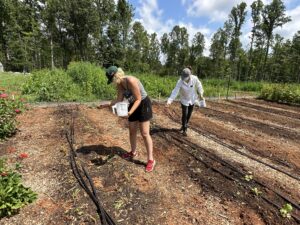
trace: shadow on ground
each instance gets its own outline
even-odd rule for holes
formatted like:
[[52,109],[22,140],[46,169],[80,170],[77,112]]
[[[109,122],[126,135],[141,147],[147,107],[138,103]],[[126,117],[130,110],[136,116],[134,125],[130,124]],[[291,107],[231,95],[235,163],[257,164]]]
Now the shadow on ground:
[[[123,149],[123,148],[116,146],[112,146],[110,147],[102,145],[91,145],[87,146],[84,146],[76,150],[76,152],[81,154],[84,155],[89,155],[93,153],[93,152],[100,156],[105,156],[103,157],[98,157],[94,159],[91,160],[91,162],[97,166],[101,166],[105,164],[111,159],[115,156],[118,156],[122,158],[123,159],[123,155],[128,152]],[[146,163],[136,159],[124,159],[125,160],[132,162],[135,164],[140,165],[146,166]]]

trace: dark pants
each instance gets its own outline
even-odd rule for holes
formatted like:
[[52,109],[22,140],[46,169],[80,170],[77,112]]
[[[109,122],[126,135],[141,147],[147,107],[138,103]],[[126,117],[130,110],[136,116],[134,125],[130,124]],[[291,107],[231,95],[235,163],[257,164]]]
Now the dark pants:
[[192,115],[194,105],[184,106],[186,105],[181,104],[182,110],[182,130],[185,131],[187,130],[187,125],[191,116],[191,113]]

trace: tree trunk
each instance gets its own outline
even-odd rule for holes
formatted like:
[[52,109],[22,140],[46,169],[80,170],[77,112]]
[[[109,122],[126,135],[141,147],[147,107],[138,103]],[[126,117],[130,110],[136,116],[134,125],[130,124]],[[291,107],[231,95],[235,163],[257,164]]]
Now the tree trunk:
[[264,62],[262,70],[262,80],[266,79],[265,78],[266,72],[265,67],[266,69],[266,64],[268,56],[269,47],[270,43],[270,38],[267,39],[266,53],[264,58]]
[[53,70],[55,67],[54,63],[54,59],[53,44],[52,35],[51,33],[50,40],[51,54],[51,69]]

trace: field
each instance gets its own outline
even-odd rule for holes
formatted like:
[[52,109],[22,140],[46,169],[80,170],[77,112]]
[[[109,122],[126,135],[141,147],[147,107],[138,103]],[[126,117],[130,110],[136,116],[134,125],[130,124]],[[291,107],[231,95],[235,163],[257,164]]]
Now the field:
[[[282,224],[291,225],[300,223],[300,107],[277,104],[253,99],[236,99],[228,101],[207,101],[207,108],[195,109],[188,132],[188,137],[184,137],[177,131],[180,126],[180,106],[178,101],[167,108],[160,102],[153,103],[154,115],[151,125],[151,131],[154,144],[154,155],[158,164],[152,173],[144,173],[146,154],[142,139],[138,136],[139,156],[133,160],[123,160],[120,155],[129,150],[127,120],[114,116],[108,107],[99,108],[85,104],[59,104],[39,106],[33,106],[23,114],[18,115],[19,130],[15,136],[0,144],[0,156],[7,156],[9,163],[15,163],[17,154],[27,152],[29,157],[23,160],[21,171],[25,184],[38,193],[38,201],[23,208],[18,215],[0,220],[1,225],[26,224],[100,224],[99,217],[93,202],[80,186],[72,172],[72,148],[76,153],[75,162],[85,168],[94,184],[98,198],[106,212],[113,218],[116,224],[171,225],[200,224],[220,225],[235,224],[259,225],[268,224]],[[292,204],[291,218],[282,210],[287,203]],[[17,152],[11,152],[12,146]]]

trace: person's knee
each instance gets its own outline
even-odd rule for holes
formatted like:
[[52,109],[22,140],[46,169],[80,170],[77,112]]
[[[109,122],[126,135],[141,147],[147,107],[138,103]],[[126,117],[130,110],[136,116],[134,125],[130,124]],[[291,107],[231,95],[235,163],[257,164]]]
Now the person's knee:
[[148,131],[141,131],[141,136],[145,139],[149,137],[150,135]]
[[133,128],[129,129],[129,135],[132,136],[136,136],[137,132],[137,129]]

